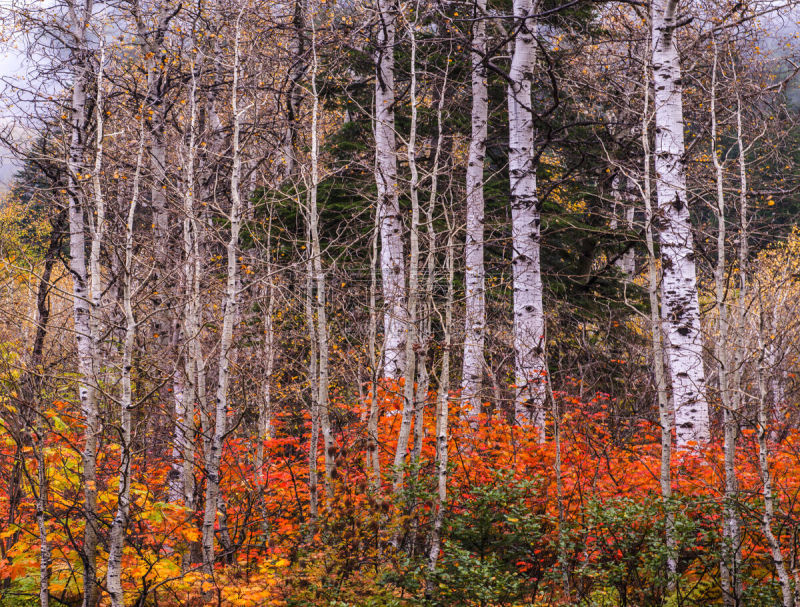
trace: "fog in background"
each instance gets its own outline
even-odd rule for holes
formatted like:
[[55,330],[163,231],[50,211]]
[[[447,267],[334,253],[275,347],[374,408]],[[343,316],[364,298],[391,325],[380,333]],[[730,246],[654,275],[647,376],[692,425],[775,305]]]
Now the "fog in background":
[[[31,60],[19,45],[24,43],[10,31],[1,31],[6,26],[0,19],[0,130],[5,133],[13,132],[15,142],[22,148],[26,147],[26,139],[33,138],[26,124],[26,102],[8,93],[18,86],[25,87],[31,86],[35,71],[30,64]],[[796,0],[776,2],[776,7],[785,7],[771,14],[759,18],[752,24],[765,34],[759,44],[762,49],[775,54],[777,73],[787,74],[794,69],[785,59],[789,54],[796,58],[800,52],[800,5],[787,10]],[[7,190],[21,163],[4,144],[0,141],[0,193]],[[786,89],[791,104],[800,111],[800,76],[796,76]],[[59,83],[36,83],[35,88],[47,88],[54,92],[61,88]],[[0,0],[0,13],[7,11],[13,0]]]

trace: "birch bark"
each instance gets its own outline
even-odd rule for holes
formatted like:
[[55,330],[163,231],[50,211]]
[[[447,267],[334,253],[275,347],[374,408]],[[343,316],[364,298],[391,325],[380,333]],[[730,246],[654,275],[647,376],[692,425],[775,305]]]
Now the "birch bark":
[[705,395],[705,379],[694,251],[686,191],[686,174],[683,156],[685,152],[680,59],[675,38],[677,0],[652,0],[652,67],[654,80],[655,124],[655,164],[659,219],[658,224],[662,269],[662,311],[667,339],[678,449],[685,449],[690,442],[699,444],[709,440],[709,423],[708,406]]
[[[40,579],[39,584],[39,595],[40,607],[50,607],[50,585],[52,558],[52,548],[47,535],[48,530],[47,521],[47,508],[48,482],[44,448],[38,437],[34,446],[37,462],[37,478],[38,490],[36,494],[36,503],[35,508],[37,527],[40,539],[39,560]],[[37,428],[38,435],[41,428]]]
[[726,210],[724,192],[724,165],[718,148],[717,95],[718,51],[715,37],[712,41],[714,50],[713,57],[710,106],[711,120],[711,155],[715,173],[716,188],[717,248],[717,261],[715,269],[715,294],[718,317],[718,336],[716,347],[720,399],[723,410],[725,484],[722,557],[720,563],[720,570],[724,605],[732,606],[740,604],[741,586],[739,572],[741,564],[739,522],[736,508],[738,488],[736,473],[736,440],[738,432],[737,412],[731,395],[729,382],[730,362],[729,323],[729,306],[727,298],[726,269]]
[[642,123],[643,177],[643,189],[642,194],[645,210],[645,236],[647,252],[648,282],[648,292],[650,308],[650,337],[660,425],[661,452],[659,478],[662,500],[665,512],[665,540],[667,548],[667,560],[668,588],[673,589],[677,579],[676,541],[674,533],[674,515],[671,502],[672,494],[671,471],[673,413],[670,408],[664,364],[665,358],[659,296],[658,292],[659,278],[653,231],[654,215],[652,204],[650,128],[650,81],[649,76],[650,66],[644,60],[644,102]]
[[[309,504],[311,522],[315,522],[318,517],[319,493],[318,451],[321,420],[321,413],[319,405],[319,378],[318,367],[319,363],[318,342],[318,334],[315,323],[314,288],[314,275],[312,254],[310,246],[306,246],[307,255],[306,264],[306,283],[304,308],[309,336],[309,365],[308,376],[311,399],[311,431],[308,449],[309,475],[308,483],[310,499]],[[306,227],[306,243],[311,242],[310,221]],[[309,529],[309,533],[313,533],[313,529]]]
[[759,392],[757,426],[759,470],[762,484],[762,494],[764,501],[764,510],[761,522],[763,531],[767,540],[780,585],[783,607],[795,607],[794,594],[779,540],[772,528],[775,515],[775,500],[769,463],[769,455],[767,437],[768,433],[767,392],[767,379],[768,373],[765,353],[766,347],[764,336],[765,328],[763,305],[759,305],[759,319],[758,342],[760,355],[758,361],[758,384]]
[[420,299],[421,304],[418,341],[420,345],[417,366],[417,377],[416,408],[414,425],[415,431],[415,441],[411,459],[415,463],[419,461],[424,437],[424,409],[428,402],[428,396],[432,371],[428,372],[428,361],[432,362],[429,352],[432,335],[432,317],[435,311],[434,296],[434,285],[436,270],[437,237],[434,222],[434,217],[438,196],[441,151],[444,142],[443,113],[448,90],[449,70],[445,69],[436,115],[437,136],[430,175],[430,189],[425,219],[427,247],[425,265],[425,289]]
[[394,56],[397,5],[395,0],[377,0],[378,14],[378,31],[375,57],[376,75],[375,98],[375,119],[377,210],[380,220],[381,249],[380,260],[384,305],[383,378],[397,380],[403,376],[405,365],[405,353],[408,325],[406,309],[405,261],[403,242],[403,228],[398,199],[397,168],[394,108],[395,101]]
[[329,411],[329,339],[327,322],[326,295],[326,282],[322,262],[322,254],[319,230],[318,191],[319,181],[319,96],[317,88],[318,57],[317,53],[316,26],[312,17],[312,39],[311,43],[312,57],[311,87],[312,99],[311,148],[310,154],[311,168],[311,180],[309,192],[309,228],[311,239],[312,270],[314,283],[316,289],[315,308],[315,318],[318,350],[318,390],[317,403],[323,440],[326,485],[329,485],[334,465],[335,448],[333,441]]
[[[140,142],[132,188],[132,195],[127,215],[125,243],[125,254],[123,270],[123,307],[125,322],[121,379],[121,397],[119,402],[120,412],[121,460],[118,472],[119,482],[116,513],[112,522],[109,538],[109,548],[107,568],[107,584],[112,607],[124,607],[125,602],[122,581],[122,561],[125,531],[127,526],[130,504],[132,433],[131,411],[133,407],[131,373],[137,323],[134,315],[132,301],[132,280],[135,216],[137,211],[139,195],[139,185],[144,147],[143,126],[141,125]],[[98,117],[102,110],[102,104],[98,103]]]
[[[44,345],[47,334],[50,314],[49,295],[53,268],[62,245],[61,235],[65,226],[66,214],[61,210],[51,224],[50,242],[44,256],[42,272],[40,276],[36,297],[36,329],[27,369],[20,381],[20,390],[23,402],[30,403],[31,408],[41,404],[41,395],[42,380],[38,372],[43,360]],[[30,424],[33,453],[37,464],[36,483],[30,484],[35,500],[35,516],[39,540],[39,593],[40,607],[50,607],[50,583],[52,559],[52,548],[48,535],[48,506],[49,484],[47,464],[45,457],[47,427],[40,410],[33,410],[36,417]]]
[[302,81],[306,71],[305,54],[305,37],[304,33],[305,21],[304,0],[295,0],[292,18],[292,34],[289,45],[289,49],[293,62],[289,70],[290,88],[286,104],[287,116],[286,131],[283,144],[284,177],[288,178],[294,174],[297,162],[296,158],[297,128],[300,117],[303,90]]
[[[159,290],[163,291],[167,288],[160,283],[165,277],[168,260],[169,238],[169,217],[166,192],[167,185],[164,92],[166,82],[164,66],[168,55],[162,52],[170,20],[180,10],[180,6],[172,13],[169,3],[159,2],[154,26],[150,26],[142,12],[141,0],[134,0],[133,9],[137,32],[142,48],[146,73],[146,95],[145,110],[148,114],[147,126],[149,135],[149,156],[152,181],[150,189],[150,203],[152,210],[152,223],[156,277]],[[166,341],[169,324],[163,305],[163,297],[156,293],[153,299],[156,310],[154,317],[153,336],[163,345]]]
[[[445,314],[442,323],[444,335],[444,343],[437,398],[436,437],[436,459],[437,491],[434,506],[434,516],[430,550],[428,556],[428,568],[430,573],[434,572],[441,549],[441,533],[444,521],[444,516],[447,497],[447,472],[448,462],[450,383],[450,354],[452,347],[452,321],[454,294],[454,230],[448,215],[448,230],[446,256],[446,267],[448,275],[448,287],[445,305]],[[427,592],[431,591],[431,578],[429,578]]]
[[238,101],[238,89],[240,65],[240,24],[242,13],[240,9],[235,28],[233,77],[231,99],[231,106],[233,122],[232,147],[232,164],[230,182],[231,208],[229,217],[230,223],[230,237],[226,246],[227,268],[227,277],[223,309],[223,323],[220,341],[217,388],[215,402],[215,416],[213,434],[206,464],[207,480],[202,532],[203,569],[207,575],[213,575],[214,557],[214,525],[217,518],[220,478],[220,462],[226,434],[228,403],[228,391],[232,362],[235,356],[235,347],[233,343],[233,329],[237,322],[238,294],[238,247],[242,206],[240,190],[241,168],[240,142],[241,116]]
[[471,110],[471,135],[466,174],[465,304],[465,330],[461,388],[464,411],[473,418],[481,412],[480,394],[485,363],[484,353],[486,313],[485,306],[484,233],[484,199],[483,186],[488,114],[488,94],[486,60],[487,47],[485,22],[486,0],[475,0],[473,4],[473,20],[471,59],[472,68],[471,79],[472,105]]
[[272,240],[272,216],[271,209],[267,228],[266,257],[266,266],[267,282],[264,288],[267,301],[263,318],[265,374],[261,400],[259,404],[257,427],[256,470],[259,484],[263,485],[266,480],[264,472],[264,441],[272,438],[272,379],[275,358],[273,317],[275,301],[275,286],[273,281],[271,256]]
[[372,237],[370,263],[369,317],[368,340],[371,385],[370,390],[370,402],[367,423],[368,444],[367,449],[367,468],[371,477],[371,489],[377,493],[381,488],[381,475],[379,445],[379,421],[380,413],[378,397],[379,361],[377,354],[377,270],[379,254],[378,242],[379,230],[379,217],[376,213]]
[[69,202],[69,230],[70,270],[73,282],[73,314],[78,363],[78,391],[85,428],[82,455],[85,527],[82,553],[83,569],[83,607],[95,607],[99,597],[97,582],[97,505],[96,456],[99,421],[94,384],[94,366],[91,309],[85,247],[85,226],[84,217],[86,198],[79,182],[84,172],[85,141],[87,122],[87,85],[90,73],[89,54],[87,43],[87,25],[91,17],[93,2],[89,0],[81,6],[74,0],[67,3],[70,33],[73,39],[74,66],[72,72],[72,91],[69,146],[67,157],[67,194]]
[[394,460],[394,491],[401,487],[404,475],[412,420],[416,407],[415,398],[415,381],[416,361],[415,348],[417,344],[417,315],[419,288],[419,230],[420,226],[419,177],[416,161],[417,118],[418,114],[417,95],[416,53],[417,49],[415,28],[417,22],[409,23],[404,19],[410,42],[410,86],[409,91],[411,110],[409,136],[407,143],[407,159],[410,171],[409,192],[411,207],[410,245],[408,285],[407,328],[405,338],[404,364],[403,407]]
[[183,256],[182,278],[184,302],[182,323],[183,361],[183,369],[176,365],[174,385],[175,393],[175,425],[172,470],[174,484],[171,488],[171,501],[176,502],[181,498],[188,509],[193,509],[194,493],[194,443],[195,431],[194,418],[197,383],[194,360],[190,353],[198,336],[197,301],[193,296],[194,278],[194,242],[197,237],[197,227],[194,190],[196,186],[195,165],[196,157],[197,97],[196,65],[194,61],[191,68],[190,111],[186,157],[182,159],[185,168],[184,179],[182,236]]
[[532,426],[543,442],[545,434],[544,406],[546,396],[545,341],[545,331],[540,260],[540,207],[536,192],[537,186],[534,144],[535,132],[533,120],[531,89],[536,62],[535,41],[536,25],[532,16],[538,9],[538,0],[514,0],[515,32],[508,88],[509,140],[509,164],[511,195],[513,255],[515,379],[516,388],[515,409],[515,421],[519,424]]

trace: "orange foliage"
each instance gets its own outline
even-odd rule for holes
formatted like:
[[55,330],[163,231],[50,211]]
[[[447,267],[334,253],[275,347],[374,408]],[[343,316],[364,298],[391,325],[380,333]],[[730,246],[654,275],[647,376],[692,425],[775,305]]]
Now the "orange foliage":
[[[320,522],[310,525],[307,446],[311,423],[306,415],[297,429],[288,418],[275,420],[275,438],[265,441],[264,484],[253,467],[255,444],[243,435],[228,438],[221,473],[227,526],[233,545],[229,554],[224,549],[213,580],[201,574],[195,560],[201,514],[167,502],[168,458],[155,459],[145,444],[137,451],[133,472],[131,520],[124,555],[124,583],[131,603],[143,594],[157,595],[159,605],[203,604],[213,594],[213,604],[247,607],[285,604],[292,591],[285,570],[300,578],[329,575],[332,567],[324,548],[334,533],[339,535],[338,567],[350,567],[352,576],[364,576],[363,565],[381,566],[380,559],[392,561],[391,538],[408,531],[412,524],[428,521],[432,510],[435,415],[433,394],[425,413],[425,434],[418,475],[424,491],[409,514],[408,504],[391,500],[391,467],[399,421],[400,400],[392,390],[380,389],[380,454],[384,477],[381,495],[371,493],[366,460],[365,403],[340,401],[335,404],[337,454],[332,495],[321,495]],[[474,492],[503,478],[532,481],[536,489],[528,496],[525,508],[551,522],[529,558],[515,562],[522,576],[533,570],[558,574],[560,565],[554,551],[561,533],[569,537],[568,558],[576,569],[609,560],[623,562],[629,555],[612,528],[589,520],[590,504],[659,502],[660,429],[647,421],[611,420],[609,395],[599,394],[586,403],[566,393],[555,394],[562,416],[558,446],[552,434],[544,444],[497,413],[481,419],[478,430],[459,418],[457,405],[451,418],[448,516],[468,510]],[[81,515],[80,426],[71,416],[73,405],[58,401],[45,413],[51,425],[41,451],[49,477],[47,525],[53,556],[51,592],[62,598],[79,595],[81,582],[79,549],[85,523]],[[673,490],[678,500],[685,495],[691,516],[701,521],[692,542],[680,547],[689,563],[681,575],[703,577],[713,565],[704,554],[714,551],[719,533],[724,475],[721,441],[715,440],[705,448],[673,457]],[[12,583],[38,579],[39,538],[31,480],[36,478],[37,454],[29,445],[20,450],[3,423],[0,427],[0,464],[6,472],[18,457],[24,458],[23,495],[12,518],[8,488],[0,486],[0,540],[4,546],[0,577]],[[781,522],[775,533],[788,551],[800,525],[800,432],[794,431],[772,449],[770,460]],[[761,500],[755,437],[745,430],[740,442],[738,466],[744,529],[743,556],[769,570],[769,555],[760,525]],[[110,442],[101,447],[98,464],[100,532],[106,532],[116,504],[118,449]],[[557,602],[561,592],[555,582],[539,588]],[[631,522],[629,532],[656,524],[651,518]],[[555,464],[558,447],[561,460],[561,505]],[[202,453],[198,452],[196,477],[202,488]]]

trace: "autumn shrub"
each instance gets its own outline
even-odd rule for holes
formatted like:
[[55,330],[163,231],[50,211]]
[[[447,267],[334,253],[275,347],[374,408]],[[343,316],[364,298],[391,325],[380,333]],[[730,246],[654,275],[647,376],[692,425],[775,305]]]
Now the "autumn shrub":
[[493,482],[474,487],[466,493],[456,496],[448,515],[442,554],[433,576],[432,604],[445,606],[466,605],[484,606],[493,605],[515,605],[535,597],[544,579],[553,575],[553,568],[556,562],[556,548],[553,532],[557,524],[548,513],[531,507],[531,497],[541,490],[541,484],[536,479],[516,480],[507,472],[499,472]]
[[[131,521],[126,531],[123,581],[128,605],[200,606],[209,602],[226,607],[301,606],[394,607],[586,605],[591,607],[696,607],[720,603],[724,458],[718,440],[701,451],[675,454],[672,464],[672,498],[665,504],[659,485],[660,451],[657,427],[643,420],[632,420],[619,430],[629,437],[624,445],[612,439],[609,395],[596,395],[588,403],[567,394],[556,394],[564,413],[559,446],[552,439],[542,443],[499,417],[482,418],[477,429],[456,416],[452,419],[442,550],[433,570],[428,567],[432,521],[436,495],[433,407],[425,412],[422,450],[405,468],[402,490],[394,492],[392,466],[400,406],[396,394],[381,393],[380,484],[371,475],[360,417],[349,415],[337,426],[335,467],[325,481],[323,453],[318,453],[320,504],[315,518],[309,507],[307,447],[310,427],[275,420],[273,436],[264,442],[264,468],[258,476],[252,462],[253,443],[235,434],[228,438],[223,456],[222,490],[228,539],[218,526],[216,537],[220,557],[212,577],[202,572],[197,557],[200,511],[169,501],[167,481],[169,458],[142,448],[133,461]],[[81,510],[80,427],[71,413],[71,404],[59,402],[45,412],[49,427],[40,446],[49,482],[45,525],[53,557],[50,588],[55,602],[68,605],[81,601],[81,539],[85,522]],[[0,605],[35,605],[39,578],[39,535],[32,481],[36,477],[37,451],[20,448],[0,424],[0,465],[9,469],[20,454],[24,463],[23,497],[15,507],[13,521],[0,528]],[[757,445],[746,429],[740,438],[737,466],[741,486],[736,505],[741,520],[742,604],[769,607],[778,603],[774,563],[762,530],[763,497],[757,468]],[[772,447],[771,466],[777,503],[774,531],[789,562],[797,560],[796,540],[800,531],[800,432],[790,432]],[[118,451],[106,445],[98,458],[98,502],[100,535],[105,538],[116,503]],[[10,496],[0,487],[0,520],[10,521]],[[196,458],[197,496],[204,488],[202,444]],[[105,553],[100,554],[99,577],[105,579]],[[671,556],[677,570],[673,581],[666,563]],[[668,513],[674,545],[666,544]]]

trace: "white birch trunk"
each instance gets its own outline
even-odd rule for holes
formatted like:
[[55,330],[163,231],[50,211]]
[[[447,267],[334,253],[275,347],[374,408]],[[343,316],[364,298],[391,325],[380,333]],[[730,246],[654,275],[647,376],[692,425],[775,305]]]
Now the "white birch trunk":
[[182,280],[184,302],[181,335],[178,345],[183,347],[183,365],[176,365],[173,382],[175,410],[175,422],[170,493],[170,501],[174,503],[182,500],[187,509],[193,509],[194,493],[194,440],[195,436],[194,417],[197,385],[194,361],[191,352],[198,337],[197,307],[199,302],[193,297],[194,283],[194,242],[197,237],[197,227],[194,190],[196,186],[195,176],[197,109],[197,92],[196,65],[193,60],[191,68],[190,115],[186,155],[183,159],[184,175],[182,238],[183,253]]
[[471,135],[466,173],[466,223],[465,246],[465,329],[461,389],[463,413],[475,418],[481,411],[481,390],[485,363],[484,354],[486,316],[485,303],[484,234],[484,168],[487,133],[488,103],[487,69],[484,63],[487,51],[485,16],[486,12],[486,0],[474,0],[471,58],[471,92],[472,96],[471,117]]
[[[318,334],[316,330],[314,315],[314,282],[313,261],[311,257],[311,246],[306,246],[307,255],[306,264],[306,275],[305,310],[306,322],[309,334],[309,366],[308,377],[311,400],[311,431],[308,449],[309,467],[309,473],[310,517],[312,522],[316,522],[318,515],[319,494],[318,451],[321,420],[321,413],[319,405],[319,381],[318,366],[319,362],[318,345]],[[310,224],[306,228],[306,242],[311,241]]]
[[78,363],[78,389],[82,416],[85,427],[82,455],[85,529],[82,551],[83,571],[83,607],[95,607],[99,594],[97,583],[97,508],[96,453],[99,422],[94,385],[93,342],[91,327],[92,317],[85,247],[85,229],[84,216],[86,197],[79,182],[84,171],[85,140],[87,120],[86,111],[87,93],[86,88],[89,77],[89,61],[86,37],[86,27],[91,15],[92,3],[88,3],[81,8],[71,1],[68,5],[70,28],[75,46],[75,65],[73,72],[69,146],[67,160],[67,193],[69,201],[69,228],[70,270],[73,282],[73,315]]
[[748,213],[746,152],[743,139],[742,110],[738,78],[736,72],[735,61],[732,66],[737,105],[736,113],[737,121],[737,137],[739,180],[740,191],[739,196],[738,272],[739,284],[739,291],[736,304],[736,319],[738,338],[735,346],[733,372],[734,391],[733,396],[736,408],[741,407],[744,401],[744,387],[742,383],[742,370],[746,352],[745,329],[748,300],[749,296],[748,292],[749,286],[747,278],[749,250],[749,224]]
[[394,71],[394,55],[396,16],[397,8],[395,0],[378,0],[378,30],[376,56],[375,121],[377,209],[380,220],[381,250],[380,260],[384,305],[383,378],[397,380],[403,376],[405,365],[405,353],[408,325],[406,310],[405,260],[403,242],[403,227],[398,198],[397,168],[394,110],[395,96]]
[[409,90],[411,109],[409,138],[407,144],[407,159],[410,171],[409,192],[411,203],[410,249],[409,262],[407,321],[407,330],[405,336],[403,402],[402,414],[394,460],[394,491],[400,490],[403,481],[412,421],[415,411],[415,380],[416,362],[415,349],[417,337],[417,315],[419,288],[419,230],[420,224],[419,187],[419,178],[416,160],[416,139],[418,106],[417,105],[416,44],[415,23],[406,23],[410,44],[410,86]]
[[311,181],[309,191],[309,224],[313,279],[316,290],[315,307],[315,318],[318,350],[318,390],[317,403],[323,440],[326,486],[326,490],[330,490],[330,481],[334,466],[335,447],[333,441],[329,412],[329,344],[326,303],[326,282],[322,264],[322,255],[319,232],[318,188],[319,182],[319,99],[317,83],[318,59],[316,45],[316,25],[312,18],[312,61],[311,82],[312,104],[311,145],[310,157],[311,165]]
[[174,424],[173,441],[171,457],[171,468],[167,478],[168,493],[167,498],[170,503],[180,503],[183,498],[183,460],[186,443],[185,423],[187,411],[186,390],[184,379],[184,373],[179,360],[173,372],[172,386],[174,407]]
[[710,106],[711,120],[711,155],[715,173],[716,188],[717,248],[717,261],[715,269],[715,294],[718,317],[718,337],[716,341],[716,354],[720,399],[723,410],[724,424],[724,458],[725,480],[722,557],[720,563],[720,570],[724,604],[732,607],[740,603],[741,587],[739,572],[741,558],[740,549],[739,517],[736,509],[738,489],[736,473],[736,439],[738,432],[737,414],[730,391],[729,380],[730,365],[729,332],[729,307],[727,299],[726,268],[726,211],[724,193],[724,168],[717,145],[718,130],[716,113],[718,57],[716,40],[713,39],[714,54],[713,59]]
[[535,135],[533,119],[531,89],[536,62],[536,21],[530,17],[538,10],[538,0],[514,0],[515,34],[508,89],[509,139],[509,164],[511,195],[513,256],[515,379],[516,388],[515,409],[515,423],[533,427],[542,442],[545,435],[544,405],[546,396],[545,341],[545,325],[542,298],[542,281],[540,263],[540,209],[538,199],[534,143]]
[[297,127],[300,117],[303,87],[302,81],[306,71],[305,54],[305,42],[304,33],[305,21],[304,0],[295,0],[291,26],[292,34],[289,44],[289,52],[293,62],[289,70],[290,89],[288,93],[286,130],[283,143],[283,167],[284,177],[289,178],[295,173],[297,161],[296,157]]
[[379,444],[379,419],[380,411],[378,401],[379,360],[377,354],[377,269],[379,253],[378,245],[379,229],[379,218],[376,213],[372,238],[370,264],[369,318],[368,339],[368,351],[370,367],[370,402],[367,423],[367,433],[368,437],[367,450],[367,469],[371,477],[371,487],[374,492],[379,492],[381,488],[381,474]]
[[[123,307],[125,322],[121,376],[121,397],[119,401],[120,411],[121,460],[118,473],[119,483],[116,512],[110,529],[107,569],[107,585],[112,607],[124,607],[125,602],[122,581],[122,561],[125,532],[127,526],[130,507],[131,459],[132,449],[131,441],[132,433],[131,411],[133,407],[131,373],[137,323],[133,312],[132,299],[132,279],[135,217],[138,205],[140,176],[144,149],[144,125],[141,125],[140,142],[132,188],[132,195],[127,215],[123,277]],[[102,106],[98,103],[98,116],[102,110]]]
[[228,390],[231,372],[230,367],[235,356],[235,348],[233,344],[233,331],[237,321],[238,293],[238,250],[242,205],[240,191],[241,167],[240,144],[241,113],[238,104],[238,88],[240,64],[240,22],[242,14],[240,10],[236,23],[231,104],[233,121],[232,152],[233,156],[230,183],[231,206],[230,215],[230,238],[226,246],[227,268],[227,277],[223,309],[223,323],[220,342],[214,428],[206,464],[207,483],[206,487],[202,533],[203,569],[207,575],[213,575],[214,558],[214,526],[217,516],[220,479],[220,463],[226,434],[228,403]]
[[272,242],[271,238],[272,226],[271,210],[267,228],[266,259],[266,266],[267,282],[264,288],[267,301],[263,319],[264,344],[263,349],[265,378],[259,407],[257,425],[257,441],[255,468],[259,485],[263,486],[266,480],[264,472],[264,441],[272,438],[272,377],[274,370],[275,353],[274,348],[274,331],[273,320],[275,296],[275,287],[272,275],[271,250]]
[[[442,364],[437,395],[436,442],[436,460],[437,490],[434,506],[433,528],[431,534],[431,544],[428,556],[428,568],[430,573],[434,573],[441,549],[441,533],[444,521],[444,516],[447,497],[447,481],[449,426],[449,418],[450,354],[452,346],[452,336],[451,332],[454,295],[454,228],[447,214],[448,228],[446,262],[448,277],[448,289],[443,322],[444,342]],[[432,589],[428,586],[428,593]]]
[[764,336],[764,312],[763,305],[759,305],[759,312],[760,318],[758,336],[759,353],[758,380],[759,393],[757,427],[759,469],[762,485],[762,494],[764,501],[764,510],[761,522],[781,588],[782,607],[794,607],[794,594],[779,540],[772,528],[775,515],[775,498],[773,493],[767,438],[768,432],[767,393],[767,381],[768,371],[765,353],[766,346]]
[[444,142],[443,113],[448,91],[449,71],[445,69],[437,110],[437,136],[430,175],[430,190],[425,218],[427,246],[425,265],[426,278],[424,296],[420,298],[421,306],[418,341],[421,350],[417,362],[417,408],[415,418],[415,440],[412,461],[419,462],[424,436],[424,409],[427,404],[431,373],[427,369],[432,333],[432,317],[435,311],[434,296],[434,282],[436,270],[436,233],[434,225],[434,215],[439,194],[438,189],[441,151]]
[[[52,549],[47,535],[48,531],[47,522],[47,505],[48,483],[43,441],[37,438],[34,448],[36,453],[38,490],[36,497],[35,514],[40,543],[39,552],[39,568],[40,572],[39,589],[39,595],[40,607],[50,607],[50,583],[52,559]],[[37,435],[44,430],[39,423]]]
[[162,52],[166,34],[173,10],[169,3],[163,2],[159,4],[154,24],[149,23],[142,11],[141,0],[134,0],[132,7],[143,55],[146,73],[146,98],[144,111],[148,113],[146,124],[149,136],[148,152],[151,176],[150,193],[150,203],[152,211],[152,228],[154,247],[154,262],[157,293],[152,298],[156,310],[153,319],[153,338],[162,346],[166,344],[170,325],[164,306],[164,298],[161,294],[168,288],[162,283],[167,273],[169,242],[169,217],[166,192],[167,188],[164,92],[163,63],[168,55]]
[[678,448],[685,449],[690,442],[701,444],[709,440],[709,418],[705,390],[705,382],[695,260],[686,191],[686,174],[683,156],[685,152],[680,60],[674,34],[677,0],[652,0],[652,64],[655,94],[655,151],[656,185],[659,214],[658,224],[662,267],[662,309],[667,339]]
[[645,236],[647,252],[648,282],[648,290],[650,309],[650,336],[659,415],[661,450],[659,478],[662,501],[665,509],[665,541],[667,548],[667,561],[668,589],[673,590],[677,580],[676,540],[674,534],[674,515],[672,509],[671,465],[673,414],[670,408],[664,364],[663,332],[658,291],[659,278],[653,233],[653,225],[654,215],[652,206],[651,171],[651,156],[649,130],[650,122],[650,96],[649,63],[644,60],[644,103],[642,123],[643,175],[643,189],[642,194],[645,210]]

